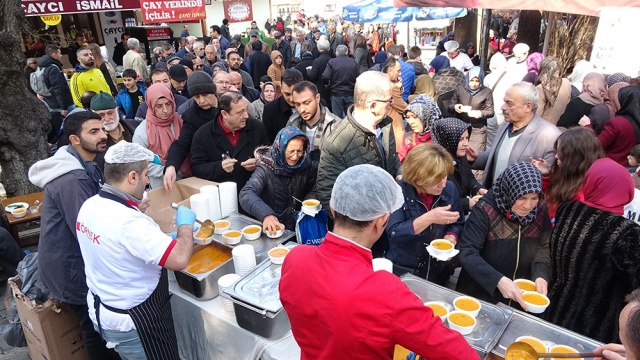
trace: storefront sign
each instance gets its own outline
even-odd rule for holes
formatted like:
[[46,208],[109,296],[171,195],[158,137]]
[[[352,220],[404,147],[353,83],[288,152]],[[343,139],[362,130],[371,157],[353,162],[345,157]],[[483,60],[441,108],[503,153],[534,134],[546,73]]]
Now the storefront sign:
[[143,20],[146,23],[175,22],[192,22],[198,20],[206,19],[206,14],[204,0],[180,0],[162,1],[140,0],[140,4]]
[[100,23],[105,45],[109,54],[109,59],[104,60],[109,60],[114,67],[116,65],[111,58],[115,47],[121,40],[121,36],[124,31],[122,16],[120,12],[115,12],[111,11],[109,12],[103,12],[99,13]]
[[56,1],[38,0],[33,1],[27,0],[22,0],[21,4],[25,12],[26,16],[32,16],[50,14],[60,14],[79,13],[94,12],[113,11],[132,10],[141,8],[138,0],[60,0]]
[[41,20],[47,25],[51,26],[55,26],[61,22],[62,16],[59,14],[56,14],[52,15],[44,15],[40,16]]
[[170,30],[167,26],[163,28],[154,28],[146,29],[147,36],[147,40],[151,41],[160,40],[169,40],[170,38]]
[[617,72],[621,72],[634,78],[640,75],[640,65],[634,56],[629,56],[629,47],[627,43],[628,38],[619,34],[632,34],[640,32],[640,22],[637,21],[640,14],[640,8],[602,8],[597,30],[593,44],[590,61],[598,71],[604,74],[612,74]]
[[252,0],[223,0],[224,13],[226,14],[226,18],[228,19],[230,23],[249,21],[253,21],[252,12]]

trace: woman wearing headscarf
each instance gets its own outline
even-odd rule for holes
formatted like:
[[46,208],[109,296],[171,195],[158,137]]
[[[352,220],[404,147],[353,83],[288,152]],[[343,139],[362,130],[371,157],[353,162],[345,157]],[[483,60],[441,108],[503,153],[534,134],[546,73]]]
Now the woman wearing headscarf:
[[494,108],[492,91],[483,85],[484,76],[484,72],[480,67],[476,66],[469,70],[466,76],[466,83],[463,85],[458,85],[453,93],[453,95],[448,104],[449,113],[455,114],[454,116],[473,126],[475,130],[469,140],[470,146],[479,151],[484,151],[486,144],[486,131],[487,119],[493,117],[495,113]]
[[569,80],[561,77],[561,65],[557,58],[553,57],[547,57],[540,63],[540,71],[537,80],[537,84],[536,88],[538,92],[539,99],[536,114],[552,124],[556,124],[564,112],[571,98],[571,84]]
[[477,195],[483,195],[487,192],[477,180],[472,173],[470,165],[466,157],[466,150],[469,145],[469,138],[473,128],[468,124],[456,118],[446,118],[436,120],[433,125],[431,130],[433,141],[446,149],[452,157],[454,161],[454,172],[448,176],[448,180],[452,182],[456,185],[462,206],[465,214],[468,214],[478,200],[472,198]]
[[[487,120],[487,132],[486,149],[490,150],[497,132],[499,126],[504,120],[501,110],[501,108],[506,91],[509,87],[504,80],[506,72],[507,61],[502,53],[498,52],[492,56],[489,63],[490,73],[484,77],[484,86],[492,90],[492,94],[494,105],[494,116],[488,119]],[[497,108],[499,111],[495,111]]]
[[406,128],[402,140],[402,146],[398,154],[401,163],[403,162],[408,152],[417,145],[432,142],[430,132],[433,122],[442,115],[435,101],[428,95],[423,94],[416,97],[407,105],[403,112],[403,118],[406,123]]
[[459,248],[460,252],[459,257],[462,267],[456,290],[479,299],[494,303],[501,302],[517,307],[518,303],[523,309],[527,309],[521,295],[522,290],[514,283],[514,279],[522,278],[534,281],[538,292],[546,295],[548,283],[551,277],[549,246],[549,238],[551,227],[546,205],[542,200],[542,180],[540,172],[532,163],[518,162],[508,167],[497,179],[490,190],[475,204],[466,222]]
[[626,83],[630,84],[631,80],[630,76],[618,72],[610,75],[607,77],[606,82],[607,88],[611,88],[614,85],[618,83]]
[[262,91],[260,95],[260,98],[252,102],[257,114],[257,118],[255,119],[262,121],[262,117],[264,110],[265,105],[273,101],[278,98],[277,89],[276,85],[272,82],[269,81],[264,83],[262,87]]
[[622,88],[631,85],[627,82],[617,82],[608,87],[604,97],[604,102],[607,106],[609,110],[609,120],[615,116],[616,112],[620,110],[619,94],[619,90]]
[[271,53],[271,57],[273,60],[267,71],[267,75],[271,78],[274,84],[279,87],[281,86],[281,82],[282,74],[284,73],[285,69],[284,59],[281,53],[274,49]]
[[606,156],[624,167],[628,166],[628,162],[627,157],[630,153],[632,148],[640,143],[640,86],[633,85],[621,88],[619,91],[620,110],[616,113],[616,116],[608,121],[604,127],[598,138],[605,152]]
[[399,275],[409,272],[441,285],[444,285],[453,271],[453,267],[449,261],[438,261],[430,256],[426,249],[425,245],[436,239],[444,239],[449,241],[455,246],[458,242],[464,222],[459,196],[454,184],[446,179],[453,171],[453,160],[447,151],[439,145],[423,144],[414,148],[407,156],[402,166],[403,179],[398,181],[402,190],[405,201],[403,206],[391,214],[387,226],[389,246],[385,256],[394,263],[394,272]]
[[528,73],[523,77],[522,81],[531,83],[535,85],[537,83],[537,79],[540,71],[541,64],[544,59],[544,55],[539,52],[535,52],[528,55],[527,59],[525,60],[527,67]]
[[623,216],[623,207],[634,198],[634,186],[627,170],[609,159],[604,158],[595,161],[588,170],[583,184],[584,200],[568,202],[559,207],[556,217],[556,224],[551,236],[550,244],[553,274],[549,294],[551,304],[543,316],[548,321],[602,342],[614,342],[618,340],[618,316],[624,305],[625,296],[640,286],[640,226]]
[[572,72],[569,76],[569,80],[571,81],[572,90],[571,91],[571,97],[572,99],[576,97],[582,93],[583,89],[583,81],[587,74],[591,73],[594,69],[592,64],[586,60],[580,60],[575,65]]
[[[150,85],[145,94],[145,98],[148,106],[146,117],[135,130],[132,140],[132,142],[137,143],[153,152],[159,157],[160,164],[154,162],[149,164],[149,176],[151,188],[163,187],[163,180],[164,166],[169,148],[174,140],[178,139],[182,128],[182,119],[176,111],[176,106],[173,93],[164,84],[158,83]],[[177,175],[177,179],[191,175],[189,160],[187,157],[182,164]]]
[[479,66],[480,64],[480,59],[476,51],[474,43],[471,42],[467,44],[465,48],[465,52],[470,59],[474,66]]
[[455,116],[455,113],[450,113],[448,110],[449,101],[458,85],[464,85],[466,81],[464,73],[450,66],[449,59],[445,56],[439,55],[434,58],[429,65],[435,74],[433,78],[436,95],[435,98],[443,115],[448,117]]
[[288,126],[279,131],[272,146],[260,146],[255,151],[257,165],[250,178],[240,192],[239,197],[239,204],[246,212],[262,222],[265,231],[276,231],[275,227],[281,223],[287,229],[295,231],[297,208],[299,211],[300,205],[294,198],[301,199],[311,198],[315,185],[315,173],[308,158],[309,150],[309,140],[299,128]]
[[418,96],[422,94],[428,95],[435,98],[435,86],[433,80],[430,75],[424,74],[417,77],[414,83],[415,87],[414,94],[409,95],[408,100],[410,102]]
[[584,116],[588,116],[594,106],[604,103],[605,83],[604,75],[593,72],[586,75],[583,82],[583,91],[578,97],[571,99],[562,115],[557,122],[557,126],[567,128],[578,126],[581,118]]

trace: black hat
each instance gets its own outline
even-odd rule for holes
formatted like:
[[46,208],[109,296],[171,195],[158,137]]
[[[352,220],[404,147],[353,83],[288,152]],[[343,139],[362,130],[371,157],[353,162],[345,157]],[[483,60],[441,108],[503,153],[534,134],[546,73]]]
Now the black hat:
[[216,86],[213,82],[212,78],[206,72],[200,71],[195,72],[188,78],[186,86],[189,93],[192,96],[200,94],[216,94]]
[[183,66],[184,65],[178,64],[174,65],[169,68],[169,75],[172,80],[180,82],[185,81],[186,81],[188,76],[187,75],[186,71]]
[[188,67],[189,69],[193,71],[194,67],[192,66],[194,66],[192,61],[186,58],[184,58],[180,60],[179,64],[181,64]]

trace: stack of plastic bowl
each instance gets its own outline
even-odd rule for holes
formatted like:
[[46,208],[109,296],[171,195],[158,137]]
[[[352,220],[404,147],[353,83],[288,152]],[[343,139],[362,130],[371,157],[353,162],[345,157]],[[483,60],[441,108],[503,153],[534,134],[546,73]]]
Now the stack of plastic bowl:
[[256,260],[254,248],[251,244],[243,244],[239,245],[232,250],[232,256],[234,264],[235,272],[237,274],[240,276],[244,276],[253,270],[256,266]]
[[230,215],[231,213],[238,212],[238,207],[237,184],[234,182],[225,182],[218,185],[220,197],[220,201],[221,217],[224,218]]
[[203,221],[209,219],[209,202],[207,194],[195,194],[190,197],[190,207],[192,211],[194,211],[198,220]]
[[219,191],[218,187],[215,185],[206,185],[201,188],[200,191],[201,194],[205,194],[208,197],[209,209],[208,213],[209,215],[208,219],[215,221],[221,218]]
[[219,278],[218,283],[219,294],[221,295],[221,301],[224,309],[228,312],[233,313],[234,311],[233,302],[229,299],[223,296],[224,290],[236,282],[241,277],[237,274],[228,274]]

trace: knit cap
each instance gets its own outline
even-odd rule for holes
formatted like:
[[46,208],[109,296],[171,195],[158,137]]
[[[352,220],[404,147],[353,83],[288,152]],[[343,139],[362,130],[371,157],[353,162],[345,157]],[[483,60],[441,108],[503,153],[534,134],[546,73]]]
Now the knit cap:
[[200,71],[196,71],[188,78],[187,83],[187,89],[190,95],[193,96],[201,94],[216,94],[216,86],[213,82],[212,78],[206,72]]
[[93,97],[90,103],[90,107],[92,111],[101,110],[107,110],[116,108],[117,106],[116,102],[113,96],[109,93],[103,91],[99,91],[101,92]]

